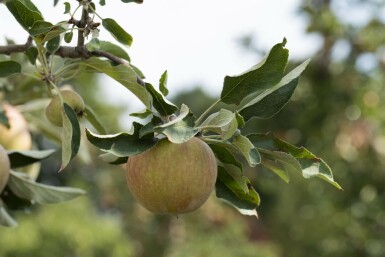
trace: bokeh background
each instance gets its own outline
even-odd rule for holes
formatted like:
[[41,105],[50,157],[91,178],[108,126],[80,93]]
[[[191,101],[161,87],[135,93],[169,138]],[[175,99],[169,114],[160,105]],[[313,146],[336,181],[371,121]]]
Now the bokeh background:
[[[98,150],[84,145],[84,151],[63,173],[57,174],[60,154],[44,161],[38,181],[52,184],[77,186],[87,190],[87,195],[71,202],[53,206],[38,206],[29,213],[13,212],[20,226],[12,229],[0,228],[0,256],[83,257],[99,256],[170,257],[224,256],[265,257],[311,257],[329,256],[338,257],[355,256],[380,257],[385,256],[385,109],[385,2],[381,0],[305,0],[290,2],[291,15],[275,18],[291,25],[289,17],[296,17],[294,34],[302,34],[293,40],[285,34],[285,28],[271,22],[260,22],[251,25],[276,31],[282,37],[268,45],[261,34],[239,27],[237,36],[232,38],[238,57],[256,63],[274,43],[280,42],[285,35],[291,44],[287,46],[294,55],[289,69],[307,57],[313,59],[301,78],[300,83],[292,99],[280,113],[268,120],[252,120],[244,129],[246,133],[271,131],[293,144],[304,146],[323,158],[332,168],[336,179],[345,190],[340,191],[319,180],[307,180],[293,175],[288,185],[269,171],[259,167],[245,171],[262,197],[258,219],[244,216],[213,197],[199,211],[178,217],[152,215],[138,205],[132,198],[127,188],[122,167],[108,165],[98,160]],[[132,120],[126,114],[136,109],[135,104],[114,101],[112,92],[111,101],[102,97],[110,82],[103,79],[82,75],[70,82],[100,117],[112,134],[127,128]],[[185,103],[198,115],[218,97],[221,85],[208,85],[212,79],[190,79],[172,81],[173,85],[180,83],[171,96],[177,104]],[[54,141],[41,136],[35,126],[30,126],[38,148],[58,148]],[[15,104],[23,104],[23,95],[18,92],[5,96]],[[221,8],[220,1],[212,12],[213,21]],[[146,69],[153,71],[144,61],[138,66],[146,73]],[[222,79],[224,75],[214,68],[210,73]],[[219,65],[227,60],[219,57],[211,61]],[[242,10],[242,3],[232,2],[237,11]],[[239,74],[247,66],[227,71]],[[137,22],[157,23],[149,17]],[[194,45],[186,45],[186,52],[194,52]],[[0,16],[1,24],[14,21]],[[268,16],[277,17],[273,7]],[[114,3],[107,1],[108,6],[113,9]],[[158,36],[151,44],[157,45]],[[187,66],[186,60],[184,69],[194,69]],[[213,47],[208,42],[207,51]],[[147,4],[135,6],[135,10]],[[200,62],[206,62],[203,54]],[[272,1],[278,6],[281,1]]]

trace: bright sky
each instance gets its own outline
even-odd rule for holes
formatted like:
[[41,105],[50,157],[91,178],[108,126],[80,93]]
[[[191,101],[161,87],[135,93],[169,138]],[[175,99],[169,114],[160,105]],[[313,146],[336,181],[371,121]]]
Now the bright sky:
[[[130,49],[127,49],[133,64],[140,68],[146,76],[148,82],[157,85],[160,75],[167,69],[169,74],[168,85],[170,92],[179,92],[200,83],[209,94],[218,96],[221,90],[224,76],[239,74],[259,61],[255,55],[243,51],[236,41],[243,35],[253,33],[259,48],[267,51],[275,44],[282,41],[285,36],[288,40],[287,48],[290,50],[291,58],[309,58],[319,46],[317,38],[304,35],[305,27],[304,17],[300,16],[297,11],[300,0],[272,0],[268,1],[256,0],[244,0],[240,1],[228,0],[144,0],[144,4],[125,4],[117,0],[107,0],[107,5],[103,7],[97,6],[97,12],[104,18],[113,18],[133,36],[134,42]],[[24,43],[28,35],[17,24],[4,5],[0,5],[0,43],[4,43],[4,36],[13,39],[19,43]],[[53,1],[34,1],[43,14],[46,20],[53,22],[69,19],[64,13],[64,1],[60,1],[57,8],[52,7]],[[124,88],[108,79],[104,79],[112,96],[118,101],[130,102],[131,107],[140,110],[144,107],[136,102]],[[102,29],[99,39],[108,40],[113,40],[109,34]],[[76,1],[68,1],[74,4]]]

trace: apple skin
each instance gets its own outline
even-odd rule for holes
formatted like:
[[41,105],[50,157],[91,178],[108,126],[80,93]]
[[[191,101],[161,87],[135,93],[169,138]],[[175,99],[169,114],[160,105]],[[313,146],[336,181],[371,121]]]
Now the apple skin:
[[[2,106],[4,110],[10,124],[10,129],[6,128],[4,125],[0,124],[0,144],[7,150],[32,150],[32,138],[28,128],[28,124],[23,115],[19,111],[18,109],[13,106],[7,104],[3,104]],[[35,163],[18,169],[20,171],[27,173],[32,179],[36,180],[39,174],[40,170],[40,163]]]
[[185,143],[179,144],[172,143],[166,139],[162,139],[152,148],[140,154],[129,157],[126,167],[127,170],[126,175],[129,189],[138,202],[151,212],[161,214],[181,214],[191,212],[202,206],[207,200],[214,188],[217,176],[217,162],[214,154],[208,145],[200,139],[194,137]]
[[6,150],[2,147],[4,146],[0,145],[0,193],[3,191],[8,181],[10,174],[10,163]]
[[28,129],[28,124],[24,117],[19,111],[19,110],[12,106],[7,104],[3,104],[2,106],[8,119],[10,126],[8,130],[4,125],[0,124],[0,143],[5,149],[12,150],[30,150],[32,146],[32,142],[31,135]]
[[[54,125],[55,125],[62,128],[63,124],[61,109],[62,105],[61,104],[60,97],[57,95],[52,98],[52,99],[46,108],[45,111],[46,116],[49,121]],[[75,112],[78,116],[81,113],[85,110],[85,104],[82,98],[79,94],[72,90],[66,89],[62,90],[60,90],[60,94],[62,95],[63,101],[69,105]]]

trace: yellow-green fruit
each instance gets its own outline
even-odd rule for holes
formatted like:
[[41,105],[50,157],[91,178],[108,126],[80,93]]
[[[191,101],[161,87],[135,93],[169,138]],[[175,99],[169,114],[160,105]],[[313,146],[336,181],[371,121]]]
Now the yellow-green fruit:
[[[54,125],[61,127],[63,123],[61,109],[62,105],[61,104],[60,97],[57,95],[52,98],[45,111],[47,119]],[[85,104],[82,98],[79,94],[74,91],[70,90],[61,90],[60,92],[64,102],[68,104],[75,112],[78,116],[81,113],[85,110]]]
[[0,144],[0,193],[2,192],[6,185],[8,181],[10,174],[10,162],[7,153],[4,148]]
[[214,154],[208,145],[201,140],[195,137],[184,143],[180,144],[172,143],[164,138],[151,149],[140,154],[130,157],[127,162],[127,170],[126,175],[129,189],[138,202],[151,212],[167,214],[178,214],[192,212],[204,204],[210,195],[214,188],[217,176],[217,164]]
[[28,124],[22,114],[16,108],[12,106],[7,104],[3,104],[2,107],[5,112],[6,117],[7,116],[10,127],[9,129],[2,124],[0,124],[0,143],[5,149],[12,150],[30,150],[32,146],[32,141],[30,133],[28,129]]

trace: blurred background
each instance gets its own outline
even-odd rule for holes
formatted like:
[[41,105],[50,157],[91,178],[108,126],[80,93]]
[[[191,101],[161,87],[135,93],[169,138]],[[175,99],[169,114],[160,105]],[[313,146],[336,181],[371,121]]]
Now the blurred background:
[[[305,59],[312,57],[310,65],[303,74],[292,100],[282,111],[270,120],[251,120],[244,129],[246,133],[271,131],[293,144],[305,147],[324,159],[333,169],[335,178],[345,191],[339,191],[319,180],[306,180],[292,175],[289,185],[267,170],[260,168],[245,170],[262,197],[258,219],[243,216],[233,209],[213,197],[198,211],[178,218],[151,214],[138,205],[132,198],[127,188],[122,167],[108,165],[98,160],[98,150],[84,145],[85,150],[63,173],[57,174],[60,154],[43,162],[38,180],[49,184],[78,186],[87,190],[87,196],[61,205],[36,207],[29,213],[13,212],[20,225],[14,229],[0,228],[0,256],[48,256],[126,256],[143,257],[162,256],[167,257],[228,256],[263,257],[378,256],[385,256],[385,111],[385,2],[381,0],[307,0],[290,1],[289,14],[282,16],[273,8],[265,10],[272,21],[246,24],[274,31],[280,36],[268,36],[273,42],[263,39],[263,34],[239,27],[237,35],[231,38],[236,57],[243,60],[226,72],[236,74],[257,63],[273,44],[280,42],[284,36],[288,36],[288,47],[293,55],[288,70]],[[102,96],[110,82],[95,76],[82,75],[70,82],[100,117],[112,134],[130,126],[130,120],[126,114],[143,107],[116,101],[106,101]],[[185,103],[198,115],[218,97],[221,87],[210,77],[203,79],[171,80],[170,91],[176,91],[171,96],[177,104]],[[138,64],[132,52],[133,63],[150,73],[149,80],[155,83],[168,64],[154,70],[138,57]],[[36,126],[30,126],[38,148],[58,148],[55,142],[42,136]],[[12,104],[22,104],[24,99],[19,90],[5,96]],[[221,82],[225,74],[214,67],[210,72]],[[189,68],[187,56],[181,56],[185,70],[194,70],[194,61]],[[296,29],[287,31],[299,37],[290,38],[283,26],[292,26]],[[220,65],[228,60],[219,57],[210,61]],[[194,44],[186,45],[184,51],[194,53]],[[158,22],[145,18],[142,23]],[[239,2],[236,10],[242,10],[243,4]],[[107,6],[112,9],[114,4],[107,1]],[[134,9],[146,6],[146,2],[142,5],[136,5]],[[280,1],[271,1],[279,7]],[[200,62],[206,62],[204,53]],[[156,45],[160,37],[150,44]],[[171,33],[180,33],[168,28]],[[0,15],[2,24],[5,16]],[[222,9],[218,3],[217,12]]]

